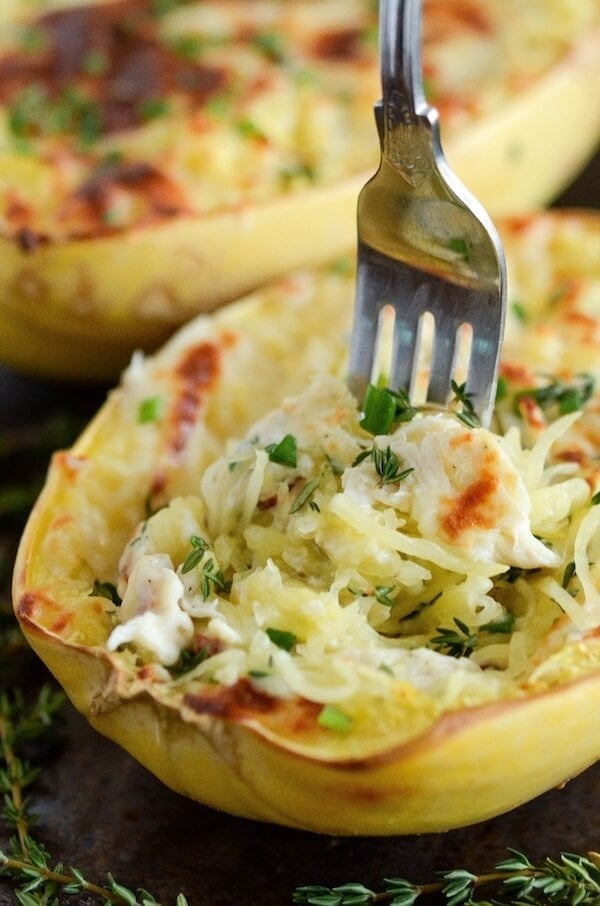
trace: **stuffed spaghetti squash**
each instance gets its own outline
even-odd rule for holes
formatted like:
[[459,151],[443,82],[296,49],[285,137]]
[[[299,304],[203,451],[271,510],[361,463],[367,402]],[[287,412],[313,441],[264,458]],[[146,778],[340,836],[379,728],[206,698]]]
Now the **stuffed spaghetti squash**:
[[[380,96],[376,4],[368,0],[216,0],[209,2],[110,0],[95,3],[5,0],[0,16],[0,356],[4,362],[59,377],[115,378],[135,348],[151,349],[190,316],[229,300],[293,268],[324,261],[354,246],[356,192],[376,167],[378,150],[371,105]],[[600,131],[598,6],[595,0],[468,0],[425,3],[424,68],[428,93],[440,111],[445,148],[452,166],[493,214],[528,210],[549,199],[568,181],[596,142]]]
[[[478,821],[505,811],[579,772],[600,756],[600,731],[591,704],[600,687],[600,507],[598,500],[599,255],[600,221],[595,214],[543,214],[505,224],[512,304],[493,429],[479,427],[460,388],[446,410],[423,409],[378,387],[361,410],[344,385],[346,335],[355,283],[347,262],[293,275],[184,328],[153,358],[134,357],[119,386],[72,449],[57,453],[21,544],[14,576],[14,607],[27,638],[95,728],[116,740],[176,791],[235,814],[333,834],[387,834],[437,831]],[[567,341],[570,357],[556,369]]]

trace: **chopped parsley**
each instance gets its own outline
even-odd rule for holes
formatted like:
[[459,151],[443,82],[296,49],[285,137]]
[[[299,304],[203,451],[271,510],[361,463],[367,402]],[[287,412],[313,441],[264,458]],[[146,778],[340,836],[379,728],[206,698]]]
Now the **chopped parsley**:
[[266,633],[271,642],[283,650],[290,652],[298,642],[298,637],[292,632],[271,627],[267,627]]
[[353,720],[351,716],[336,706],[331,704],[326,704],[320,712],[317,718],[318,725],[323,728],[344,735],[351,731],[353,724]]
[[295,437],[290,434],[286,434],[278,444],[273,443],[266,446],[265,448],[272,462],[294,468],[297,464],[297,442]]

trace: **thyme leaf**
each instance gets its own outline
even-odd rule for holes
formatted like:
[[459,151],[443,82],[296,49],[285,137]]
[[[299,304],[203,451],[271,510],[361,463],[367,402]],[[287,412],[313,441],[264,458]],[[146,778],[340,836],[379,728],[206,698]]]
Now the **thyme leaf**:
[[397,455],[392,451],[389,445],[383,451],[374,444],[372,448],[361,452],[355,459],[351,465],[356,466],[368,458],[372,459],[376,472],[380,479],[380,486],[392,483],[398,483],[405,479],[414,470],[412,467],[403,469],[401,462]]
[[454,405],[458,405],[462,408],[456,410],[455,414],[461,421],[469,427],[479,427],[480,421],[472,403],[471,394],[466,391],[466,383],[459,384],[453,380],[451,382],[451,388],[454,395],[452,402]]
[[191,550],[186,556],[181,566],[181,570],[182,574],[189,572],[197,566],[201,561],[208,547],[207,542],[199,536],[194,535],[190,537]]
[[430,641],[431,646],[438,651],[457,658],[468,656],[477,646],[479,641],[477,633],[473,633],[463,621],[456,617],[453,619],[456,629],[444,627],[437,627],[438,635],[433,637]]
[[305,504],[309,502],[321,483],[322,478],[322,474],[319,475],[306,483],[300,491],[292,503],[289,509],[289,514],[292,515],[301,509]]

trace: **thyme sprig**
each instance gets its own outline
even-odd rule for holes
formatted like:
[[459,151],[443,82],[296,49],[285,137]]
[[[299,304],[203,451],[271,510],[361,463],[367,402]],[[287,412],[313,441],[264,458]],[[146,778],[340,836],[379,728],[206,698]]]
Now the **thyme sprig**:
[[[57,721],[65,701],[65,695],[45,682],[31,701],[19,690],[4,691],[0,696],[0,791],[4,798],[2,817],[5,825],[13,831],[5,851],[0,848],[0,877],[11,879],[20,906],[46,906],[58,903],[58,896],[86,893],[111,906],[158,906],[158,902],[152,894],[141,888],[133,890],[122,885],[109,873],[105,884],[98,884],[88,880],[80,869],[74,868],[65,869],[62,863],[53,863],[45,847],[31,835],[31,829],[36,819],[30,808],[28,793],[42,769],[23,754],[36,749],[43,752],[56,735]],[[176,899],[176,906],[187,906],[187,899],[180,893]]]
[[[416,884],[404,878],[383,878],[382,890],[376,892],[359,883],[349,883],[331,888],[318,885],[297,887],[293,896],[293,902],[307,906],[369,906],[373,904],[386,904],[390,906],[413,906],[420,898],[440,893],[448,906],[504,906],[532,906],[538,904],[561,906],[595,906],[600,902],[600,854],[594,852],[583,855],[563,852],[557,860],[547,857],[537,865],[516,849],[508,848],[509,856],[497,864],[494,871],[484,874],[475,874],[465,869],[455,869],[439,872],[437,880],[422,884]],[[493,900],[474,899],[475,890],[486,886],[494,886],[497,893]]]

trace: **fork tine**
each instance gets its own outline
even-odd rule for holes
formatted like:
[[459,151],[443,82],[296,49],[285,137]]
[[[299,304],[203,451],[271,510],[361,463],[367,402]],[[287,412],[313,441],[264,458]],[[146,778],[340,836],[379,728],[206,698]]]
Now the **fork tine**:
[[427,397],[431,402],[444,405],[448,400],[450,389],[450,382],[455,370],[456,360],[458,331],[461,323],[454,317],[445,317],[442,312],[437,312],[434,319],[434,337]]
[[353,328],[351,337],[348,382],[349,387],[358,400],[362,401],[368,384],[373,373],[375,360],[379,346],[380,318],[376,315],[380,303],[374,296],[375,283],[372,278],[367,261],[360,260],[356,280],[356,293]]
[[392,356],[389,384],[390,388],[395,391],[402,390],[410,395],[414,389],[417,378],[418,362],[418,351],[421,345],[422,325],[421,312],[415,306],[403,308],[395,307],[395,315],[393,333]]
[[489,318],[482,331],[480,324],[478,331],[474,331],[472,339],[466,384],[466,391],[470,396],[475,410],[484,425],[489,422],[495,400],[496,376],[502,339],[502,325],[495,322],[493,318]]

